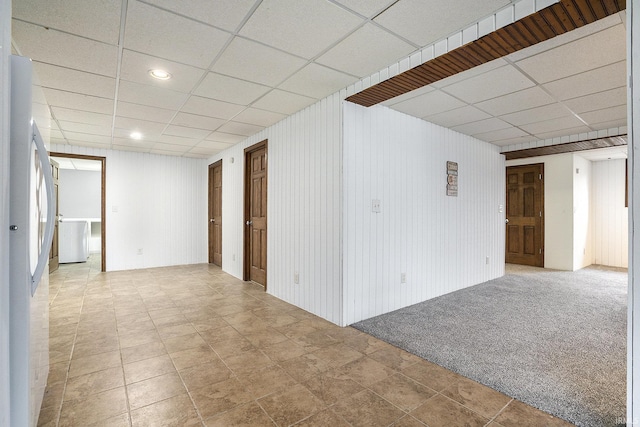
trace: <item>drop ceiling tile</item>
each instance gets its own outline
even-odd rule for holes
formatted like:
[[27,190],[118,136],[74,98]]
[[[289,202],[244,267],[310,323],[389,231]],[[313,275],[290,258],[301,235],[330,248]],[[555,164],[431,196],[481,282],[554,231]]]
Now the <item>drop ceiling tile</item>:
[[254,5],[255,0],[219,0],[215,1],[207,0],[192,0],[186,1],[164,0],[146,0],[147,2],[157,6],[202,22],[230,31],[234,31],[239,25]]
[[493,143],[497,141],[512,140],[523,138],[524,137],[535,138],[518,128],[514,127],[509,127],[509,128],[483,133],[474,134],[474,137],[479,139],[483,141]]
[[62,132],[58,129],[57,128],[55,129],[51,129],[50,132],[50,138],[63,139],[65,139],[65,137]]
[[119,101],[117,104],[116,115],[120,117],[124,117],[142,120],[168,123],[175,114],[175,110],[164,109],[155,107]]
[[166,124],[162,123],[122,117],[116,117],[115,122],[115,126],[114,137],[119,137],[128,138],[132,132],[141,132],[143,140],[156,140],[161,135]]
[[113,78],[57,66],[34,61],[34,69],[39,78],[42,87],[57,89],[107,98],[113,98],[115,91],[115,79]]
[[337,71],[331,69],[315,63],[310,63],[304,68],[292,76],[279,86],[279,88],[285,90],[318,99],[324,98],[348,86],[358,80],[356,77]]
[[199,143],[198,144],[195,148],[207,149],[212,150],[223,150],[228,148],[234,145],[235,144],[226,143],[222,142],[210,141],[206,140],[208,141],[203,141]]
[[307,61],[253,41],[236,37],[224,51],[211,70],[221,74],[269,86],[275,86],[279,84],[305,65]]
[[458,73],[444,79],[435,82],[430,85],[436,88],[442,88],[480,75],[502,67],[509,64],[503,59],[499,58],[472,68],[466,71]]
[[577,135],[581,133],[587,133],[591,131],[590,127],[584,126],[573,127],[573,128],[562,129],[546,132],[539,133],[535,134],[536,138],[540,140],[550,139],[553,138],[573,135]]
[[69,145],[88,147],[92,148],[105,149],[109,149],[111,146],[110,142],[106,144],[90,142],[83,140],[69,140]]
[[12,2],[12,16],[19,19],[46,27],[67,32],[114,45],[117,45],[119,37],[121,8],[122,0],[50,0],[46,1],[32,0],[21,0]]
[[190,149],[188,153],[190,154],[197,155],[203,155],[210,156],[219,152],[223,149],[219,149],[202,147],[197,146]]
[[571,112],[564,106],[558,103],[555,103],[543,106],[517,112],[500,116],[501,119],[513,125],[518,126],[564,117],[572,116]]
[[155,143],[154,141],[140,140],[133,140],[129,138],[123,137],[113,137],[113,148],[118,150],[133,151],[147,152]]
[[585,125],[579,119],[573,116],[569,116],[560,118],[520,126],[520,128],[527,132],[535,135],[562,130],[576,128]]
[[51,107],[51,111],[57,120],[80,123],[84,123],[108,127],[112,126],[112,115],[103,114],[69,109],[61,107]]
[[626,124],[627,116],[627,107],[626,103],[623,105],[616,106],[599,110],[582,113],[580,115],[581,118],[590,125],[596,125],[600,123],[611,122],[622,122]]
[[230,103],[220,101],[203,97],[195,96],[191,96],[183,106],[181,111],[194,114],[211,117],[229,120],[247,107],[247,106]]
[[169,125],[165,130],[163,134],[170,136],[175,136],[191,138],[200,140],[204,138],[212,132],[207,130],[193,128],[181,126]]
[[184,17],[175,14],[134,0],[129,2],[124,41],[124,47],[128,49],[205,69],[209,67],[212,61],[217,55],[230,37],[228,33]]
[[318,58],[316,62],[358,77],[365,77],[405,57],[417,48],[397,37],[372,24],[367,23]]
[[494,145],[501,147],[503,147],[517,144],[526,143],[539,140],[540,138],[530,135],[519,137],[514,138],[510,138],[503,140],[501,140],[490,142]]
[[377,15],[384,10],[390,5],[396,1],[394,0],[338,0],[337,2],[362,15],[368,18],[371,18]]
[[474,122],[492,117],[490,115],[472,106],[466,106],[464,107],[437,114],[424,117],[425,120],[438,125],[449,128],[467,123]]
[[63,132],[67,131],[74,132],[90,134],[107,136],[111,136],[111,126],[101,126],[81,123],[58,121],[60,128]]
[[268,111],[263,110],[255,108],[248,108],[242,112],[234,118],[234,121],[251,124],[259,126],[266,127],[278,122],[286,117],[286,115],[274,112]]
[[261,131],[264,127],[255,125],[237,122],[230,121],[224,125],[219,128],[220,132],[246,136],[251,136]]
[[116,77],[118,51],[117,46],[103,43],[61,32],[47,29],[20,21],[12,20],[12,37],[23,55],[37,61],[111,77]]
[[307,97],[289,92],[275,89],[253,104],[254,107],[287,115],[295,113],[316,102],[316,99]]
[[98,113],[111,114],[113,113],[113,100],[111,99],[85,95],[53,89],[43,88],[48,104],[52,106],[66,107],[67,108],[94,112]]
[[210,141],[231,144],[235,144],[240,142],[246,139],[246,137],[241,135],[230,134],[217,131],[214,132],[205,139],[208,141]]
[[446,1],[432,0],[400,0],[394,4],[373,20],[379,24],[420,46],[425,46],[450,35],[474,22],[484,18],[510,3],[509,0],[490,0],[471,2],[464,0],[450,0]]
[[176,115],[176,116],[171,123],[174,125],[184,126],[212,131],[218,128],[227,121],[227,120],[181,112]]
[[[611,121],[591,124],[590,125],[594,130],[599,131],[607,130],[613,128],[622,128],[627,126],[627,121],[626,117]],[[624,132],[626,133],[626,129]]]
[[396,104],[400,103],[436,90],[433,85],[428,85],[395,97],[381,103],[381,104],[386,106],[391,107]]
[[186,152],[189,148],[189,146],[177,144],[163,143],[157,143],[152,146],[151,153],[172,155],[176,155],[176,153],[182,153]]
[[195,90],[194,94],[223,101],[247,105],[266,93],[271,89],[269,87],[250,82],[229,77],[214,73],[209,73],[202,82]]
[[626,87],[617,88],[594,94],[576,98],[564,101],[563,103],[575,113],[582,113],[590,111],[600,110],[606,108],[613,107],[627,103],[627,92]]
[[624,26],[620,24],[600,32],[522,60],[516,64],[539,83],[544,83],[577,74],[624,60],[626,56],[626,34]]
[[[181,92],[190,92],[207,71],[194,67],[139,53],[124,49],[123,53],[121,69],[121,79],[149,85],[156,86]],[[149,71],[155,69],[160,69],[168,72],[173,76],[167,80],[161,80],[151,77]]]
[[69,141],[83,141],[102,144],[110,144],[112,139],[110,136],[98,135],[94,135],[69,131],[65,131],[64,134]]
[[187,94],[163,88],[122,80],[121,79],[119,87],[118,99],[122,101],[172,110],[178,110],[186,100],[188,96]]
[[240,31],[241,35],[305,58],[311,59],[335,43],[362,23],[362,19],[338,6],[327,1],[271,0],[264,0]]
[[462,81],[446,87],[441,90],[455,96],[464,101],[471,103],[475,103],[494,98],[525,89],[534,86],[534,83],[521,73],[511,66],[504,66],[489,73],[485,73]]
[[553,98],[541,88],[536,86],[527,89],[475,104],[475,106],[495,116],[506,114],[511,112],[515,112],[537,107],[550,104],[555,102]]
[[452,129],[463,134],[472,135],[510,128],[512,126],[507,123],[497,118],[493,118],[486,119],[471,123],[467,123],[459,126],[453,127]]
[[392,108],[398,111],[417,117],[425,117],[451,110],[463,107],[467,104],[447,94],[440,91],[432,91],[423,95],[409,99],[409,100],[393,105]]
[[626,61],[620,61],[620,62],[576,75],[562,79],[547,83],[544,86],[553,96],[560,100],[571,99],[624,86],[626,86]]
[[154,141],[161,143],[167,144],[184,146],[191,147],[196,145],[199,141],[198,139],[179,136],[167,135],[162,135]]

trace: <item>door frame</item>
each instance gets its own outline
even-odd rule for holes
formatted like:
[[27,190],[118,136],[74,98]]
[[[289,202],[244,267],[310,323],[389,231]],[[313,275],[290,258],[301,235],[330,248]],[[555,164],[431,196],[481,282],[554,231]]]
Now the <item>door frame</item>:
[[[213,180],[212,176],[214,167],[220,167],[222,173],[222,167],[223,163],[221,159],[213,163],[208,166],[208,220],[207,224],[208,238],[208,260],[210,264],[216,265],[213,261],[213,246],[211,241],[213,237],[210,229],[210,225],[213,208]],[[219,203],[222,204],[222,196]]]
[[[268,140],[266,139],[244,149],[244,214],[243,221],[244,237],[243,276],[243,280],[246,281],[250,280],[250,274],[251,264],[250,260],[251,254],[250,250],[251,246],[251,235],[247,226],[246,222],[251,215],[250,207],[251,191],[251,183],[250,176],[251,172],[250,161],[252,152],[265,148],[265,169],[267,185],[267,194],[268,192]],[[267,279],[266,276],[264,286],[266,292],[267,289]],[[265,223],[268,225],[268,216]],[[268,205],[268,195],[267,197],[267,207]],[[268,260],[268,252],[267,257]]]
[[106,157],[98,156],[84,155],[55,152],[50,152],[48,156],[53,157],[71,158],[88,160],[101,161],[101,271],[106,273]]

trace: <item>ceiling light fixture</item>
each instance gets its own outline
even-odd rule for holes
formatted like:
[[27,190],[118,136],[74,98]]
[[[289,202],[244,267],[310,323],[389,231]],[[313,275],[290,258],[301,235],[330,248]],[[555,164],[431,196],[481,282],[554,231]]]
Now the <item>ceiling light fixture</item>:
[[139,132],[132,132],[129,137],[135,140],[141,140],[142,138],[142,134]]
[[171,79],[172,75],[166,71],[159,69],[151,69],[153,70],[149,70],[149,74],[153,77],[160,80],[166,80]]

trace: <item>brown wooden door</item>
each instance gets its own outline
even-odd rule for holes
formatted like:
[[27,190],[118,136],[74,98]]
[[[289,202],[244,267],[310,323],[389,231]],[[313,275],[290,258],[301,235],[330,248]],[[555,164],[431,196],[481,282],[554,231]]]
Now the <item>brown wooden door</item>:
[[54,231],[50,253],[49,266],[49,273],[53,272],[57,270],[59,266],[59,245],[58,241],[59,211],[59,167],[58,163],[50,159],[52,171],[54,187],[55,210]]
[[245,243],[244,268],[245,279],[259,283],[266,287],[267,281],[267,142],[266,140],[245,150]]
[[221,160],[209,166],[209,195],[208,199],[209,215],[209,262],[221,267],[222,259],[222,215],[221,211],[222,197],[222,162]]
[[544,250],[543,246],[544,226],[544,177],[543,164],[530,165],[507,167],[506,172],[506,204],[507,208],[506,217],[506,249],[505,262],[510,263],[544,267]]

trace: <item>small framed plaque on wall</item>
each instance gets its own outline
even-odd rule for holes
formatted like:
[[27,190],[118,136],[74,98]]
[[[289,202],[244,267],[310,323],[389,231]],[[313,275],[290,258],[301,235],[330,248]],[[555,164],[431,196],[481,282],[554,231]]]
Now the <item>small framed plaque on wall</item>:
[[458,162],[447,161],[446,168],[447,166],[447,196],[451,196],[458,197]]

